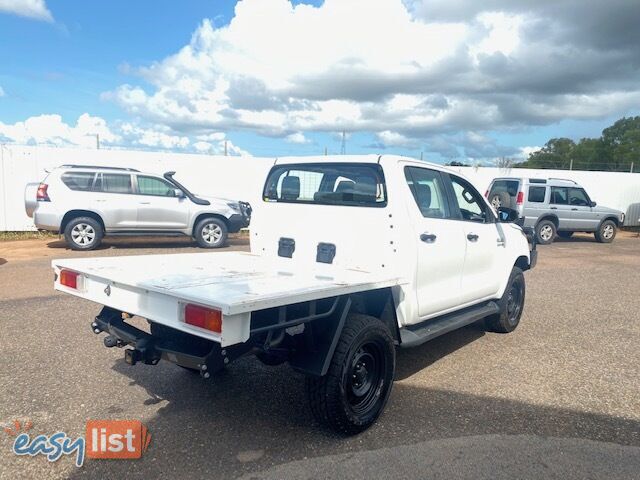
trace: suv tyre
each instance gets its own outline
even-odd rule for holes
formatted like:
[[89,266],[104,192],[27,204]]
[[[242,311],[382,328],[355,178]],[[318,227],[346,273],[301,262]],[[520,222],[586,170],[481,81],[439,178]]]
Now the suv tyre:
[[226,244],[228,235],[228,230],[225,222],[217,218],[210,217],[202,220],[197,224],[194,230],[194,236],[199,246],[203,248],[218,248],[222,247]]
[[101,243],[104,234],[102,226],[97,220],[91,217],[77,217],[68,222],[64,230],[65,241],[70,248],[74,250],[92,250],[98,247]]
[[614,221],[610,220],[606,220],[602,222],[598,229],[594,234],[597,241],[601,243],[611,243],[614,239],[616,235],[617,231],[617,227]]
[[544,245],[551,244],[555,238],[557,231],[555,223],[550,220],[545,219],[539,222],[536,227],[535,231],[537,243]]

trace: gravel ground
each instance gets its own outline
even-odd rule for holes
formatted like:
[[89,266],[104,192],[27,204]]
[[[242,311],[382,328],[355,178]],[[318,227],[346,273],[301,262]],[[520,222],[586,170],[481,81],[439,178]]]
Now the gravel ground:
[[[5,425],[16,419],[33,422],[33,433],[52,433],[62,429],[73,437],[83,434],[86,420],[107,418],[140,419],[153,437],[150,449],[140,461],[89,460],[79,469],[66,457],[51,465],[43,458],[20,458],[10,452],[13,437],[0,432],[0,478],[100,478],[172,476],[178,478],[330,478],[393,477],[422,478],[640,478],[640,238],[624,232],[610,245],[597,244],[587,235],[540,248],[538,267],[527,274],[527,303],[520,327],[510,335],[486,333],[476,324],[413,349],[399,351],[396,381],[386,412],[372,429],[354,438],[340,438],[314,425],[303,394],[303,378],[285,366],[269,368],[248,357],[237,362],[209,383],[169,363],[130,367],[124,363],[122,350],[103,348],[102,339],[92,334],[88,326],[99,306],[53,291],[50,259],[58,257],[203,252],[184,239],[111,240],[101,251],[85,253],[69,252],[55,239],[2,242],[0,246],[0,419]],[[246,238],[232,238],[230,249],[247,249]]]

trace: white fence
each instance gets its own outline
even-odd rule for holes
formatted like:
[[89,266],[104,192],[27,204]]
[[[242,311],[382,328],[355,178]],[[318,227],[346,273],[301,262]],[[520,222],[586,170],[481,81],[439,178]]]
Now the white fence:
[[[75,164],[131,167],[143,171],[161,173],[172,170],[177,172],[176,177],[194,192],[248,201],[255,205],[259,203],[265,175],[274,162],[273,158],[249,158],[117,150],[92,150],[0,145],[0,231],[18,231],[35,229],[31,220],[24,212],[24,188],[27,183],[41,181],[46,173],[45,169],[51,169],[62,164]],[[483,194],[492,179],[499,176],[557,177],[575,180],[586,188],[593,200],[601,204],[624,211],[627,217],[626,224],[630,226],[640,225],[640,174],[606,172],[518,169],[509,170],[494,168],[452,167],[467,176]]]

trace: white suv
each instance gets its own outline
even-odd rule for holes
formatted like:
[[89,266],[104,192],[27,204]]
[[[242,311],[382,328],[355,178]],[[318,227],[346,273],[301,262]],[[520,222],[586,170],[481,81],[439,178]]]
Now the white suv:
[[125,168],[64,165],[55,169],[40,183],[28,184],[25,191],[25,206],[27,214],[34,219],[37,229],[63,233],[70,248],[77,250],[90,250],[99,246],[104,235],[183,235],[192,236],[202,248],[224,247],[229,232],[236,232],[250,224],[251,208],[248,203],[212,197],[198,197],[190,192],[173,178],[174,171],[160,176]]

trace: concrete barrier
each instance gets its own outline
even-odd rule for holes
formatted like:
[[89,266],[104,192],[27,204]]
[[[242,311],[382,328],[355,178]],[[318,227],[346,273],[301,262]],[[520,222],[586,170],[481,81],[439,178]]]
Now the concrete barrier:
[[[42,181],[47,171],[61,164],[73,164],[132,167],[147,172],[162,173],[172,170],[176,171],[176,178],[191,190],[197,193],[247,201],[257,206],[261,200],[261,192],[266,174],[274,162],[274,158],[210,156],[206,155],[120,150],[96,150],[7,145],[0,145],[0,231],[13,231],[34,230],[33,223],[24,210],[24,188],[27,183]],[[640,173],[595,172],[555,170],[513,169],[461,167],[451,168],[468,177],[483,194],[493,178],[505,176],[521,176],[537,178],[554,177],[572,179],[585,187],[592,199],[600,204],[625,211],[627,218],[625,224],[629,226],[640,226]]]

